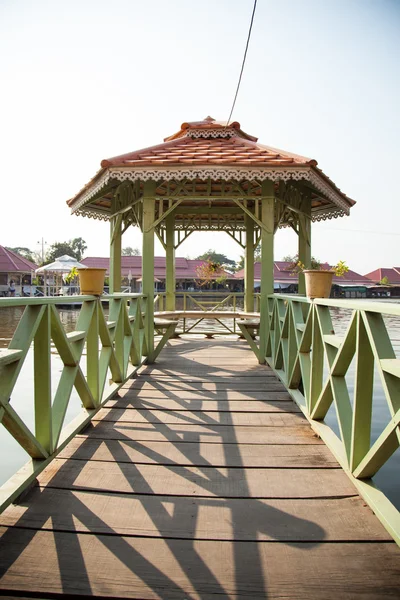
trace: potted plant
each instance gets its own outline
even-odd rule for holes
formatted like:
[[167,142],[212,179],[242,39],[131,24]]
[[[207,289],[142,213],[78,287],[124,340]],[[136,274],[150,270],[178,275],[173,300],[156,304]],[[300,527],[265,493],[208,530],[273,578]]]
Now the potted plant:
[[333,276],[340,277],[350,270],[343,260],[328,269],[324,267],[329,266],[311,257],[311,268],[306,268],[304,264],[299,260],[297,255],[294,259],[293,263],[289,268],[292,272],[303,273],[305,277],[306,295],[309,299],[320,298],[329,298],[331,289]]
[[106,269],[102,268],[97,268],[87,267],[85,268],[78,268],[77,271],[79,275],[80,287],[80,291],[81,295],[95,295],[99,296],[103,294]]

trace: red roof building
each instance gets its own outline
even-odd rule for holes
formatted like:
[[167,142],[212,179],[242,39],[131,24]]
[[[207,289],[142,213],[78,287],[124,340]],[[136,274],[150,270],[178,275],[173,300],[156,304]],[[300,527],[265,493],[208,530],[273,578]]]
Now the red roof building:
[[[291,264],[290,262],[282,261],[274,261],[274,284],[276,288],[285,288],[298,283],[298,275],[290,270]],[[344,287],[370,287],[372,284],[371,280],[351,270],[350,270],[341,277],[333,276],[333,285],[338,285]],[[254,266],[254,280],[256,285],[260,282],[261,276],[261,262],[256,262]],[[244,268],[236,273],[236,277],[239,279],[244,279]],[[330,269],[331,265],[327,264],[322,265],[323,268]]]
[[380,268],[366,274],[365,277],[372,281],[373,283],[377,284],[381,283],[382,279],[387,278],[389,284],[394,285],[400,285],[400,267],[395,267],[391,268]]
[[0,294],[3,295],[7,293],[11,279],[14,282],[17,295],[21,293],[21,289],[24,284],[30,285],[31,281],[31,273],[35,271],[37,265],[29,261],[18,254],[0,245]]
[[[206,261],[202,260],[188,259],[178,256],[175,260],[175,268],[177,284],[183,284],[184,282],[191,283],[200,279],[197,273],[197,268]],[[130,276],[133,283],[142,277],[142,256],[121,256],[121,277],[126,280]],[[106,268],[106,276],[109,276],[109,265],[110,259],[105,257],[87,257],[80,262],[89,267],[102,268]],[[154,257],[154,277],[161,282],[165,281],[166,277],[166,257]],[[231,274],[223,270],[223,275],[226,275],[228,280],[236,281],[235,274]]]

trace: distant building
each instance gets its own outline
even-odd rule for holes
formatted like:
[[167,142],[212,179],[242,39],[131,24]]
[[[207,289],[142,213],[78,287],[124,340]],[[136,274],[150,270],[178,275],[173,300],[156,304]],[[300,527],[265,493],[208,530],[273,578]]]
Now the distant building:
[[[206,261],[202,260],[188,259],[181,257],[177,257],[175,261],[176,277],[176,289],[184,291],[193,291],[197,289],[201,289],[199,277],[197,273],[197,268]],[[142,256],[121,256],[121,264],[122,286],[130,286],[131,291],[139,292],[141,287],[142,269]],[[154,257],[154,266],[155,290],[160,291],[165,291],[166,267],[166,261],[165,257]],[[80,262],[89,267],[106,268],[106,277],[109,277],[109,258],[103,257],[87,257]],[[234,274],[223,271],[227,278],[225,284],[222,286],[216,283],[212,284],[212,289],[222,289],[227,287],[234,292],[236,286],[241,290],[240,285]]]
[[12,251],[0,245],[0,296],[7,296],[11,281],[14,281],[15,293],[17,295],[23,295],[23,289],[25,289],[28,296],[30,292],[31,280],[37,265],[31,262]]
[[[371,280],[351,270],[350,270],[342,277],[333,276],[332,297],[357,298],[367,297],[369,288],[372,284]],[[277,293],[297,293],[298,287],[298,274],[294,273],[290,270],[292,263],[284,261],[274,261],[274,291]],[[256,262],[254,266],[254,284],[255,290],[259,289],[261,277],[261,262]],[[240,280],[244,280],[244,268],[236,273],[236,277]],[[331,269],[330,265],[326,264],[321,268]]]
[[400,267],[393,267],[391,268],[379,268],[365,275],[372,282],[372,286],[370,289],[370,295],[373,297],[391,296],[400,297]]

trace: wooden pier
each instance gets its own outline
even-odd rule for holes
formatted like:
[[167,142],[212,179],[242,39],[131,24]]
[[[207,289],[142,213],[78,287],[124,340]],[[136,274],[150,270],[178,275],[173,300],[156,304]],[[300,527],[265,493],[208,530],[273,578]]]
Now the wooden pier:
[[400,553],[397,545],[358,495],[355,488],[268,366],[259,365],[247,343],[235,340],[174,340],[168,343],[155,364],[142,368],[138,377],[128,381],[98,413],[87,429],[73,439],[37,478],[37,485],[1,515],[0,595],[47,598],[62,595],[149,599],[229,599],[398,598],[400,591]]

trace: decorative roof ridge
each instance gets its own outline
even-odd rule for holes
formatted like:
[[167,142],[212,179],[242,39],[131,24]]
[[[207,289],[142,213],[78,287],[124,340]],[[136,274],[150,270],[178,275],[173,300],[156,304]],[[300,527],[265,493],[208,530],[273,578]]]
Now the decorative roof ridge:
[[322,170],[322,169],[315,165],[311,164],[310,166],[317,172],[320,177],[321,177],[332,187],[343,197],[348,201],[351,206],[354,206],[356,203],[356,201],[352,199],[343,192]]
[[[246,133],[242,130],[239,122],[235,121],[228,124],[226,121],[218,121],[209,116],[202,121],[186,122],[182,123],[180,131],[177,132],[163,139],[165,142],[186,137],[231,137],[235,136],[256,142],[258,138]],[[192,133],[196,131],[196,135]]]

